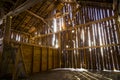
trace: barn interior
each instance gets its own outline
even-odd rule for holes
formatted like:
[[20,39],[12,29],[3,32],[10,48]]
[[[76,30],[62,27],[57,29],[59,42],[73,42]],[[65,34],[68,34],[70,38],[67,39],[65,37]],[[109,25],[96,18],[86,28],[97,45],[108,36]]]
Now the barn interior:
[[119,80],[120,78],[120,0],[0,0],[0,80]]

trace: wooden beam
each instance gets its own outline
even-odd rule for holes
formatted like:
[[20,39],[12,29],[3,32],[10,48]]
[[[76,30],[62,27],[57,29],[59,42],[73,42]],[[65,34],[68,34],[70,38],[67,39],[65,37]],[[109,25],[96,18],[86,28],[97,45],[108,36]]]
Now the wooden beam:
[[50,26],[46,21],[45,19],[32,12],[28,10],[26,10],[28,13],[39,19],[45,23],[49,28],[52,32],[52,30]]
[[68,31],[71,30],[81,27],[83,27],[84,25],[84,27],[89,25],[98,23],[108,20],[114,19],[115,17],[116,16],[112,16],[110,17],[104,18],[100,20],[92,21],[85,24],[81,24],[74,27],[69,27],[71,28],[63,30],[56,32],[47,34],[35,36],[36,37],[31,37],[34,39],[47,36],[60,33],[68,30]]
[[44,23],[48,25],[48,23],[44,20],[45,19],[32,12],[28,10],[26,10],[28,13],[37,18],[44,22]]
[[28,0],[16,8],[13,12],[14,15],[18,14],[26,10],[30,7],[36,4],[42,0]]
[[47,47],[53,49],[57,49],[57,48],[49,46],[44,46],[36,44],[28,43],[20,42],[12,40],[10,42],[15,44],[26,45],[38,47]]
[[9,15],[15,16],[21,13],[34,5],[40,2],[42,0],[28,0],[22,4],[15,9],[11,11],[4,16],[3,16],[1,20],[5,19],[7,15],[8,16],[11,16]]
[[71,50],[84,49],[95,48],[108,47],[116,46],[120,46],[120,44],[107,44],[109,45],[105,45],[95,46],[89,46],[77,48],[69,48],[65,50]]
[[22,0],[16,0],[16,3],[15,1],[14,5],[12,9],[14,9],[22,3]]
[[7,16],[6,18],[5,27],[4,40],[3,42],[6,44],[9,44],[10,40],[11,28],[11,26],[12,16]]

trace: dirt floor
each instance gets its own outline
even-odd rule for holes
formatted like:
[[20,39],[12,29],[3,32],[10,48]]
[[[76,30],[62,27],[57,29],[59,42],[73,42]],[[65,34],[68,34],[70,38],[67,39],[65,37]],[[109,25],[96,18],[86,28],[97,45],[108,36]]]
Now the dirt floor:
[[96,71],[98,72],[94,71],[88,71],[82,70],[84,71],[78,70],[74,70],[76,69],[72,70],[74,69],[70,70],[54,70],[46,72],[44,72],[37,74],[32,75],[28,80],[120,80],[120,72],[114,72],[100,71]]
[[[107,71],[109,70],[105,71],[89,71],[84,69],[80,69],[66,68],[62,69],[64,68],[60,69],[61,68],[57,69],[56,69],[45,72],[37,73],[32,75],[28,77],[20,77],[16,80],[120,80],[120,72],[118,71]],[[2,77],[1,76],[0,80],[12,80],[12,77],[8,75],[6,75]]]

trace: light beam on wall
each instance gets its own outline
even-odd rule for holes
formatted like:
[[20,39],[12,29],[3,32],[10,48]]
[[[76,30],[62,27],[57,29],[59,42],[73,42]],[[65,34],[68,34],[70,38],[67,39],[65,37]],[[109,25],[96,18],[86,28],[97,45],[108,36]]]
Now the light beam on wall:
[[118,22],[120,22],[120,14],[118,17]]

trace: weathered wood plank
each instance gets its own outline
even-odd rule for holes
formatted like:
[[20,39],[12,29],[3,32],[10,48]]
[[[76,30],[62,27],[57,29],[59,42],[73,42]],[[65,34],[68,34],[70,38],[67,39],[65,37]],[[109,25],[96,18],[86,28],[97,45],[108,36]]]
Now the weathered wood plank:
[[42,46],[40,49],[40,64],[39,67],[40,65],[39,69],[40,68],[39,72],[42,71]]
[[32,54],[32,47],[31,46],[23,45],[22,44],[23,56],[25,64],[26,70],[27,73],[31,73],[31,64],[32,58],[31,60]]
[[4,39],[3,43],[4,41],[4,44],[9,44],[10,40],[11,27],[12,16],[7,16],[6,19],[5,25],[6,23],[5,28]]
[[46,71],[47,69],[47,52],[46,48],[42,48],[42,71]]
[[34,46],[32,46],[32,50],[31,61],[31,75],[33,72],[33,68],[34,56]]
[[49,64],[48,70],[51,69],[52,69],[52,49],[49,48],[49,55],[48,53],[49,57],[48,62],[49,60],[48,66]]
[[33,73],[41,71],[40,70],[40,57],[41,59],[40,54],[40,48],[38,47],[34,47],[34,54],[33,58],[34,56],[33,63]]
[[[52,69],[60,67],[59,66],[59,54],[57,49],[47,48],[43,47],[31,46],[24,44],[23,43],[20,47],[20,52],[21,52],[24,64],[26,73],[29,74],[38,72],[45,71]],[[11,68],[12,70],[12,67]]]

